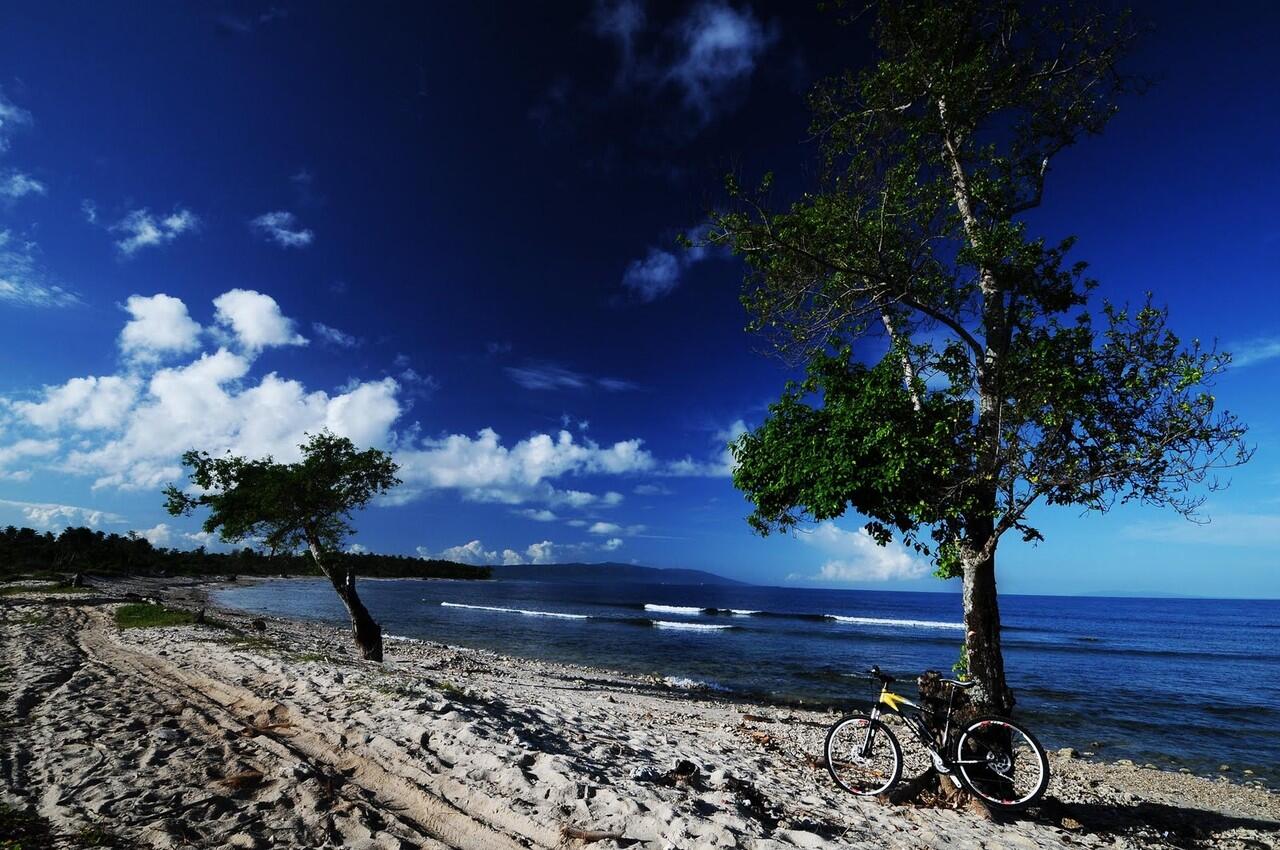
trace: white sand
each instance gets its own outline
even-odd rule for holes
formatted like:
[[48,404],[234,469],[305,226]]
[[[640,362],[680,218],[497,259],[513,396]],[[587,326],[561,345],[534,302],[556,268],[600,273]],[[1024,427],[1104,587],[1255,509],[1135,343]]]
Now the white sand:
[[[356,661],[344,630],[272,619],[259,639],[242,616],[211,613],[241,630],[193,626],[117,631],[105,600],[12,598],[0,600],[5,730],[0,756],[0,800],[33,807],[62,831],[97,825],[133,843],[159,847],[417,847],[496,848],[586,846],[568,830],[623,836],[595,841],[593,847],[1051,848],[1089,846],[1269,847],[1280,832],[1280,796],[1259,788],[1127,766],[1055,758],[1050,796],[1062,801],[1014,822],[997,823],[970,812],[888,805],[843,794],[813,762],[831,718],[822,714],[734,704],[616,673],[508,658],[487,652],[389,638],[385,665]],[[698,787],[670,787],[653,781],[684,758],[702,768]]]

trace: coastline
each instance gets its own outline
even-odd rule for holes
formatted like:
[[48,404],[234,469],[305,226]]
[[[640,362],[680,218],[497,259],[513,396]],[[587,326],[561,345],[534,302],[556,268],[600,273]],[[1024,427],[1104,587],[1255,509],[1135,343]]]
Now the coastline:
[[[842,794],[814,762],[831,716],[823,712],[758,704],[668,686],[656,679],[389,636],[383,666],[356,660],[345,629],[309,621],[268,617],[262,634],[249,625],[255,616],[209,605],[207,591],[225,584],[178,578],[100,580],[88,594],[7,596],[0,600],[9,730],[3,750],[2,800],[15,807],[32,806],[57,829],[68,832],[96,825],[131,842],[151,846],[314,846],[534,847],[580,846],[588,836],[595,847],[793,847],[1269,847],[1280,830],[1280,795],[1254,786],[1054,753],[1050,802],[1016,820],[997,823],[969,811],[895,806]],[[109,617],[116,599],[152,597],[191,609],[204,605],[220,625],[117,630]],[[661,780],[682,759],[699,765],[700,782],[672,787]]]

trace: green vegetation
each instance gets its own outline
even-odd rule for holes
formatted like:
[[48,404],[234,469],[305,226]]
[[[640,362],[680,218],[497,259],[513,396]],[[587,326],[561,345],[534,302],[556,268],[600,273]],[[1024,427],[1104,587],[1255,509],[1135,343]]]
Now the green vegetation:
[[67,585],[35,585],[26,584],[22,585],[9,585],[0,587],[0,597],[13,596],[33,593],[52,594],[74,594],[87,593],[91,589],[84,587],[75,587]]
[[196,616],[190,612],[169,608],[161,604],[143,603],[121,605],[115,612],[115,621],[119,629],[161,627],[193,624]]
[[876,4],[878,56],[860,73],[850,72],[819,84],[810,94],[821,182],[787,207],[774,205],[768,176],[754,193],[730,178],[731,209],[713,216],[708,242],[728,247],[749,266],[742,297],[752,330],[766,336],[780,355],[806,367],[806,378],[787,387],[761,427],[734,443],[735,483],[755,506],[748,521],[761,533],[841,516],[850,508],[869,519],[865,531],[883,546],[895,539],[933,558],[939,577],[963,579],[966,668],[976,684],[972,698],[984,710],[1007,714],[1015,704],[1004,674],[995,574],[997,544],[1010,531],[1028,542],[1042,539],[1027,512],[1037,504],[1104,512],[1117,503],[1136,502],[1192,514],[1202,501],[1197,485],[1215,486],[1212,471],[1246,462],[1251,455],[1240,420],[1216,408],[1212,385],[1230,356],[1179,341],[1152,300],[1136,308],[1089,302],[1096,284],[1073,254],[1074,239],[1051,242],[1032,230],[1022,215],[1040,206],[1054,158],[1079,140],[1100,134],[1135,81],[1119,68],[1136,34],[1128,20],[1067,6],[1030,10],[1014,0],[901,0]]
[[230,455],[214,458],[206,452],[191,450],[182,459],[199,494],[194,496],[172,484],[165,489],[166,508],[173,516],[188,515],[201,508],[210,510],[202,529],[232,543],[249,538],[261,539],[272,551],[295,551],[305,546],[318,569],[328,578],[351,618],[354,641],[365,659],[381,662],[383,655],[382,631],[357,594],[355,562],[337,555],[345,538],[354,532],[350,517],[376,496],[389,491],[401,482],[395,475],[398,468],[388,454],[376,448],[358,452],[350,440],[322,430],[299,446],[303,459],[293,464],[278,463],[269,457],[253,460]]
[[[230,553],[209,553],[202,547],[189,551],[156,547],[144,538],[81,527],[69,528],[58,534],[11,526],[0,529],[0,582],[22,578],[59,580],[74,572],[110,575],[252,576],[321,574],[310,556],[286,552],[267,554],[248,548]],[[341,568],[366,576],[414,578],[485,579],[491,576],[489,568],[398,555],[330,553],[326,556]]]

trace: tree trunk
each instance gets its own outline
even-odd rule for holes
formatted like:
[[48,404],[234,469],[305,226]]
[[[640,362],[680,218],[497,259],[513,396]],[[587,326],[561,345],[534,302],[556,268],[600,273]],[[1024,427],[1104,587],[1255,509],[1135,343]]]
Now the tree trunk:
[[970,545],[962,552],[964,622],[966,631],[965,646],[969,676],[977,684],[968,694],[970,701],[982,711],[1006,716],[1011,714],[1015,700],[1006,682],[1000,640],[1000,619],[996,587],[994,554],[984,557],[981,545]]
[[322,572],[330,581],[351,618],[353,638],[364,659],[380,662],[383,660],[382,628],[371,616],[357,594],[354,573],[348,570],[335,571],[324,561],[317,543],[309,542],[309,549],[313,558]]

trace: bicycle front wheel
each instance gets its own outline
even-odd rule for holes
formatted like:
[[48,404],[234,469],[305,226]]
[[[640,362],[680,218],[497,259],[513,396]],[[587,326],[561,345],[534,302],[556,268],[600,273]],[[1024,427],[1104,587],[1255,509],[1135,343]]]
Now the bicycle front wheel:
[[879,720],[861,715],[849,715],[836,722],[827,733],[824,751],[827,767],[836,784],[847,792],[861,796],[873,796],[886,792],[898,782],[902,767],[902,753],[900,744],[889,728]]
[[1003,810],[1018,810],[1033,804],[1045,793],[1049,780],[1049,763],[1044,749],[1030,732],[1006,718],[990,716],[975,719],[962,730],[956,740],[955,769],[966,788],[990,807]]

